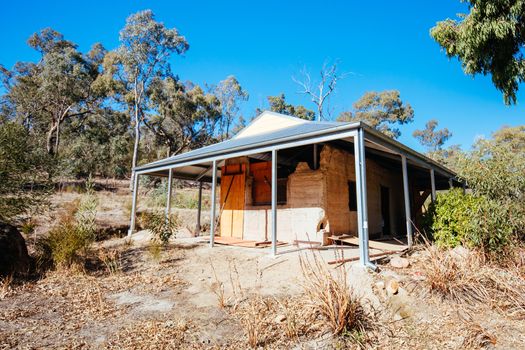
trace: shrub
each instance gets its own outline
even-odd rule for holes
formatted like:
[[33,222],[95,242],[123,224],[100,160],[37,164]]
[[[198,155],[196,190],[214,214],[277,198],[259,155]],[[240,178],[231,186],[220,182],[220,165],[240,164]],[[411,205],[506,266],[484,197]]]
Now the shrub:
[[47,244],[51,253],[52,262],[57,266],[65,266],[67,267],[80,260],[80,253],[85,252],[92,242],[92,237],[85,235],[85,232],[79,229],[74,221],[70,218],[65,218],[60,221],[58,225],[53,228],[46,239]]
[[151,231],[153,240],[159,241],[166,245],[169,240],[176,232],[176,231],[180,225],[178,216],[171,214],[167,220],[164,214],[160,210],[155,212],[146,212],[142,213],[141,218],[141,223],[143,228]]
[[93,181],[89,178],[86,184],[86,192],[82,197],[79,202],[75,202],[70,205],[54,227],[50,231],[47,237],[40,240],[37,245],[39,252],[39,264],[43,264],[50,263],[56,266],[70,267],[73,263],[79,262],[91,244],[95,239],[96,226],[95,222],[97,202],[93,187]]
[[463,244],[473,248],[479,248],[488,253],[499,253],[511,242],[513,235],[517,229],[510,218],[512,212],[505,202],[495,200],[482,195],[465,194],[458,188],[445,193],[439,193],[435,203],[431,204],[426,216],[427,227],[439,247],[450,248]]

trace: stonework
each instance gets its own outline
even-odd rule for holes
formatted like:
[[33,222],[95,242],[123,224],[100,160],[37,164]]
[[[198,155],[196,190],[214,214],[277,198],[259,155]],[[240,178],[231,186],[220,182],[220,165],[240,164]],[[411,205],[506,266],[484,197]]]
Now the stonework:
[[[321,151],[319,169],[313,170],[305,163],[299,163],[294,172],[287,178],[287,204],[278,205],[277,216],[277,236],[279,241],[292,242],[296,240],[328,243],[327,239],[328,235],[339,235],[344,234],[357,235],[357,212],[349,209],[349,181],[355,181],[355,166],[353,154],[341,149],[325,145]],[[402,174],[395,174],[381,166],[373,160],[367,159],[366,164],[367,180],[369,228],[370,235],[380,235],[383,230],[383,220],[381,212],[381,186],[388,188],[390,202],[388,206],[390,210],[390,230],[393,235],[403,234],[404,213],[402,183]],[[250,176],[246,178],[246,196],[243,239],[261,241],[271,239],[271,206],[253,206],[251,199],[251,185]],[[228,164],[234,164],[236,160],[229,160]],[[237,160],[244,163],[247,159]]]

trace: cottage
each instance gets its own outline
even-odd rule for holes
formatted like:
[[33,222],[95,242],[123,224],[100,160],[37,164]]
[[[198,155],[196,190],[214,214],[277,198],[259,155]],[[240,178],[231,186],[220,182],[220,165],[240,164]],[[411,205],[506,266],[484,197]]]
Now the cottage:
[[[290,243],[306,241],[328,244],[337,236],[356,236],[360,247],[360,260],[363,265],[369,265],[368,246],[370,238],[405,238],[408,245],[412,244],[412,228],[417,225],[424,203],[430,197],[433,201],[437,190],[460,184],[455,180],[455,174],[445,167],[362,123],[314,122],[266,111],[255,119],[250,124],[229,140],[137,167],[135,173],[131,224],[129,234],[134,231],[138,177],[145,174],[169,177],[169,198],[171,198],[171,178],[177,178],[198,181],[212,183],[212,200],[211,217],[219,219],[211,221],[210,246],[214,244],[215,237],[229,237],[241,240],[271,242],[272,254],[277,254],[277,241]],[[217,198],[217,186],[220,190]]]

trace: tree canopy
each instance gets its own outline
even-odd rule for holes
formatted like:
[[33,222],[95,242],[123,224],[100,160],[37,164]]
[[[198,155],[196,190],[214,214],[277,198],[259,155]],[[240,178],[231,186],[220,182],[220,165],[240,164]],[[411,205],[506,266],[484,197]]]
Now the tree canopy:
[[170,56],[174,54],[182,54],[188,50],[189,45],[184,37],[180,35],[176,28],[166,28],[164,24],[156,21],[152,10],[136,12],[127,18],[126,24],[120,33],[120,46],[104,58],[104,74],[99,81],[99,86],[111,92],[118,102],[124,105],[127,109],[134,128],[134,145],[131,168],[135,168],[137,166],[142,124],[148,117],[148,112],[152,107],[150,99],[152,87],[156,80],[165,78],[171,75],[171,67],[169,61]]
[[157,144],[168,146],[170,155],[178,154],[189,149],[206,145],[214,141],[216,127],[221,121],[221,106],[219,98],[211,93],[205,93],[201,87],[190,83],[183,85],[174,78],[170,77],[163,80],[158,80],[152,87],[151,101],[157,106],[158,112],[145,121],[146,125],[153,133]]
[[436,130],[438,123],[437,119],[432,119],[427,122],[424,129],[418,129],[413,132],[413,136],[424,146],[426,147],[429,152],[435,152],[441,149],[442,147],[449,138],[452,137],[452,133],[446,128]]
[[218,135],[221,140],[227,139],[231,136],[231,132],[235,130],[236,127],[243,123],[243,118],[239,114],[239,104],[244,101],[248,101],[249,94],[244,90],[235,76],[232,75],[221,81],[214,87],[213,91],[220,103],[223,117],[218,128]]
[[49,154],[57,154],[59,149],[61,130],[66,122],[72,118],[85,116],[98,108],[102,98],[92,87],[97,76],[101,57],[104,53],[103,47],[99,44],[94,45],[92,50],[85,55],[77,50],[77,45],[64,39],[63,35],[50,28],[47,28],[29,37],[28,45],[41,53],[42,57],[38,63],[26,62],[18,62],[11,71],[3,70],[3,82],[7,92],[3,98],[6,104],[4,111],[11,118],[17,120],[30,129],[46,133],[46,149]]
[[[295,106],[286,102],[286,98],[284,92],[279,95],[273,96],[268,96],[267,98],[269,105],[271,111],[292,116],[311,121],[315,119],[315,112],[301,105]],[[257,109],[256,114],[260,114],[263,110]]]
[[382,132],[386,135],[395,139],[401,135],[401,131],[394,125],[402,125],[412,122],[414,117],[414,112],[410,104],[405,103],[401,100],[399,91],[395,90],[387,90],[380,92],[373,91],[365,93],[358,101],[353,104],[353,111],[347,111],[343,112],[338,116],[337,120],[351,122],[358,121],[362,121],[374,128]]
[[490,0],[468,0],[469,13],[460,15],[458,19],[447,19],[438,23],[431,30],[431,35],[446,52],[448,57],[457,57],[461,62],[465,73],[470,75],[481,74],[485,75],[490,74],[495,87],[502,92],[506,104],[513,104],[517,102],[516,94],[520,83],[525,82],[525,60],[524,56],[525,44],[525,0],[496,1]]

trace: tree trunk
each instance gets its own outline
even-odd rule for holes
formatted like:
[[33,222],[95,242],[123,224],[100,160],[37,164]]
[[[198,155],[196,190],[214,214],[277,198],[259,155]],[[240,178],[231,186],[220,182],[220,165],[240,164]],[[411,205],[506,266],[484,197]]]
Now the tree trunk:
[[47,134],[46,141],[46,146],[48,154],[53,155],[55,154],[55,150],[53,140],[53,136],[54,136],[57,129],[58,125],[55,121]]
[[58,155],[58,153],[60,138],[59,140],[60,134],[60,119],[57,123],[56,133],[55,146],[55,155]]
[[136,102],[134,107],[135,111],[135,138],[133,154],[132,161],[132,170],[130,182],[130,190],[133,191],[133,186],[135,174],[134,171],[135,168],[137,163],[139,146],[140,136],[140,125],[138,107],[137,103]]

